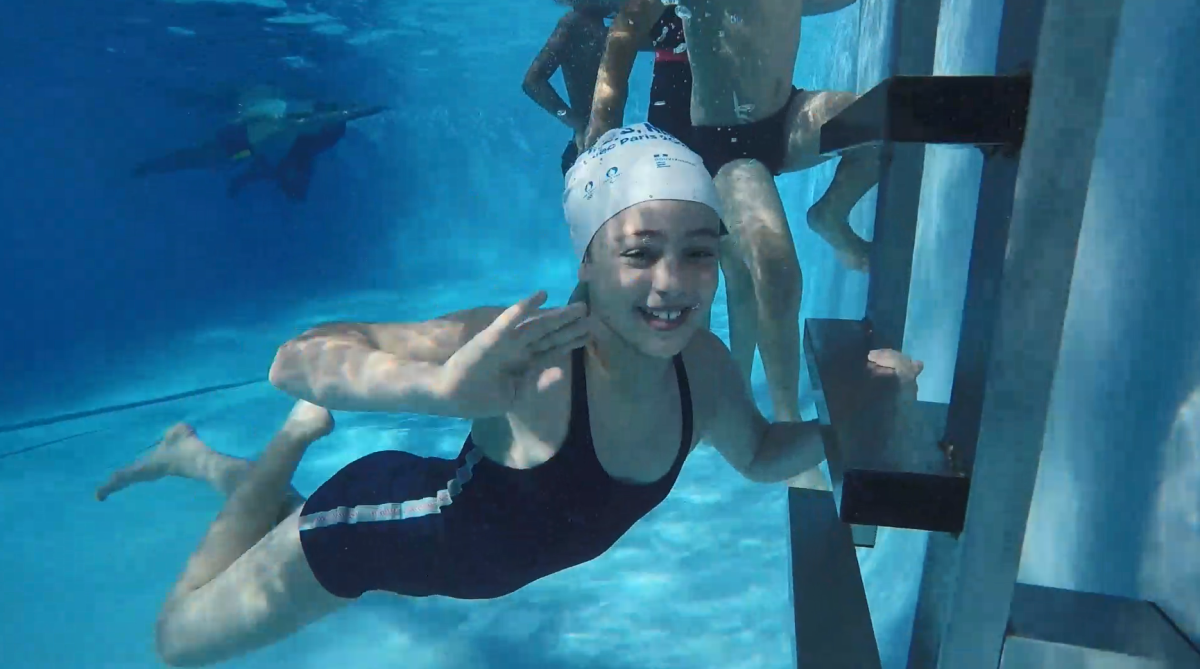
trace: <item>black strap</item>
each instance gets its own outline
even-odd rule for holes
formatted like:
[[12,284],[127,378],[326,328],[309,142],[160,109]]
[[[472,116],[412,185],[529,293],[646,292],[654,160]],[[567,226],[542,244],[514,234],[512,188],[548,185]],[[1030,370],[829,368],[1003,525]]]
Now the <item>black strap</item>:
[[585,372],[584,346],[572,350],[572,378],[571,401],[571,412],[568,429],[568,440],[575,438],[575,431],[581,427],[586,428],[586,435],[590,442],[590,419]]
[[690,451],[693,434],[693,412],[692,401],[688,379],[682,356],[678,353],[673,359],[678,383],[682,417],[682,445],[678,461],[682,461]]

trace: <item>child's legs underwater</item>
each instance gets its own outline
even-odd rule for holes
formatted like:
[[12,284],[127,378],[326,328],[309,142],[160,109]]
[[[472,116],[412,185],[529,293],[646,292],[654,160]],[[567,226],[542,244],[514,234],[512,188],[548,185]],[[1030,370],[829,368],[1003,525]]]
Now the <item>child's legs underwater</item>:
[[[799,401],[800,343],[799,318],[802,288],[802,276],[792,236],[773,176],[764,164],[755,159],[738,159],[724,165],[717,174],[715,184],[720,195],[726,223],[732,233],[733,247],[723,249],[723,263],[728,289],[735,289],[729,295],[731,320],[749,320],[752,314],[757,316],[757,324],[742,326],[741,330],[755,334],[771,394],[776,420],[799,420]],[[738,265],[735,250],[744,266]],[[731,340],[735,326],[731,321]],[[741,280],[734,272],[741,272]]]
[[299,538],[298,509],[213,579],[196,589],[182,592],[178,586],[161,610],[156,630],[156,645],[160,658],[169,666],[201,666],[232,658],[275,643],[353,601],[329,594],[317,581],[307,563]]
[[[850,227],[849,218],[853,208],[879,180],[881,152],[879,146],[862,146],[842,152],[832,181],[823,196],[809,208],[807,219],[809,227],[831,245],[839,259],[847,268],[862,271],[868,270],[870,245]],[[853,103],[859,97],[853,93],[834,91],[802,91],[789,103],[786,130],[786,153],[782,172],[801,171],[820,164],[831,158],[820,153],[820,138],[823,125]]]
[[[137,458],[134,462],[115,471],[96,491],[97,500],[104,501],[112,495],[134,485],[151,482],[168,477],[179,477],[207,483],[227,498],[237,489],[253,469],[254,461],[214,451],[198,437],[194,429],[186,423],[178,423],[169,428],[151,451]],[[282,520],[304,503],[304,499],[294,488],[290,488],[280,506],[278,521]]]
[[329,411],[301,401],[229,498],[187,566],[160,613],[156,634],[157,651],[164,662],[173,666],[198,666],[225,660],[280,640],[350,601],[327,593],[312,574],[301,546],[298,527],[299,507],[278,524],[280,507],[291,493],[290,480],[307,447],[333,429]]

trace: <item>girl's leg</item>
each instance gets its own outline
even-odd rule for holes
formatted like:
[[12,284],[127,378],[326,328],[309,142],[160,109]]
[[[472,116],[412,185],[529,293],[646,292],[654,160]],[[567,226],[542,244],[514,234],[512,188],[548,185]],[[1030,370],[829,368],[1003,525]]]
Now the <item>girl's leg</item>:
[[333,611],[348,601],[329,594],[320,586],[307,563],[299,540],[298,509],[278,523],[279,511],[290,491],[290,480],[308,445],[332,431],[333,421],[327,410],[302,401],[296,404],[286,422],[232,492],[197,550],[191,558],[159,615],[156,638],[158,654],[170,666],[200,666],[225,660],[283,639],[305,625]]
[[[152,451],[113,473],[105,483],[98,487],[95,494],[99,501],[104,501],[113,494],[135,484],[150,482],[169,476],[175,476],[207,483],[228,498],[254,467],[254,462],[214,451],[198,438],[193,428],[184,422],[170,427]],[[283,519],[304,502],[304,498],[291,487],[280,510],[279,520]]]
[[[161,661],[172,667],[200,667],[235,658],[285,639],[307,625],[339,609],[351,601],[328,593],[311,572],[301,545],[298,526],[299,508],[210,581],[194,589],[188,589],[195,581],[186,573],[170,596],[159,615],[156,631],[156,648]],[[209,547],[207,540],[201,551]],[[194,561],[187,567],[191,572]],[[201,567],[211,563],[200,562]]]

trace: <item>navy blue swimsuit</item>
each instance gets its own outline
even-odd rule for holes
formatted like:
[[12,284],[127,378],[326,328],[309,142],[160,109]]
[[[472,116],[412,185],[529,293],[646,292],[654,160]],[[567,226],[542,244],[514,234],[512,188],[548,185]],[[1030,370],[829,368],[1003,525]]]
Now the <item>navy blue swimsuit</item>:
[[318,581],[333,595],[352,599],[368,591],[387,591],[409,596],[437,595],[461,599],[499,598],[548,575],[585,563],[603,554],[638,521],[667,498],[689,453],[692,439],[692,407],[687,377],[680,355],[673,359],[682,407],[682,439],[675,461],[666,476],[646,485],[615,480],[599,464],[591,437],[583,348],[572,353],[572,397],[568,433],[560,449],[549,461],[529,469],[513,469],[485,458],[469,436],[455,460],[417,456],[401,451],[379,451],[349,464],[319,488],[305,504],[300,517],[300,539],[308,562]]

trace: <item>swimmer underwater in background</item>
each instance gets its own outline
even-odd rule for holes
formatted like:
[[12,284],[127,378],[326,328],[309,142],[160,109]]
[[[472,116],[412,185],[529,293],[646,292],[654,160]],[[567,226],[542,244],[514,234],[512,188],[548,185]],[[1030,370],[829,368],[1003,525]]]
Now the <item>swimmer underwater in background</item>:
[[590,146],[601,136],[613,128],[623,125],[625,107],[628,100],[628,83],[638,51],[654,51],[654,60],[647,122],[671,134],[691,148],[690,102],[692,81],[683,24],[675,5],[665,6],[659,1],[652,7],[642,2],[626,2],[615,18],[608,33],[592,100],[584,146]]
[[[531,64],[523,80],[523,89],[527,95],[575,132],[562,153],[561,169],[564,176],[579,154],[581,148],[590,145],[588,127],[599,127],[589,120],[597,106],[592,96],[608,90],[602,80],[614,67],[626,69],[624,77],[627,82],[637,51],[652,51],[656,54],[647,121],[687,144],[690,136],[689,112],[691,80],[683,38],[683,25],[671,7],[658,22],[641,32],[636,40],[621,39],[621,46],[614,47],[614,29],[628,25],[617,12],[621,2],[601,0],[555,0],[573,9],[562,17],[545,45]],[[565,103],[549,82],[560,66],[562,70],[570,104]],[[615,54],[625,55],[626,47],[629,51],[626,63],[615,65],[608,60]],[[617,15],[613,30],[604,25],[604,19]],[[616,122],[606,126],[606,130],[621,125],[622,116],[618,113]],[[622,114],[627,93],[620,98]]]
[[184,148],[139,164],[132,173],[136,177],[195,169],[221,169],[245,165],[245,169],[230,180],[227,191],[228,197],[234,197],[247,185],[256,181],[273,180],[291,201],[303,201],[307,196],[317,155],[333,148],[344,136],[349,122],[376,115],[388,109],[384,106],[342,108],[334,103],[315,103],[311,111],[253,115],[241,118],[221,128],[213,139],[196,146]]
[[[683,16],[692,16],[689,10],[680,11],[679,5],[658,0],[626,0],[615,17],[609,30],[593,96],[584,146],[591,146],[599,137],[613,128],[623,125],[625,107],[628,100],[628,84],[637,53],[641,51],[654,51],[654,61],[647,121],[679,139],[692,148],[690,115],[692,76],[687,47]],[[802,15],[807,17],[833,12],[852,4],[853,0],[808,0],[803,2]]]
[[[575,161],[583,144],[598,70],[608,28],[603,21],[616,13],[620,3],[612,0],[556,0],[557,4],[572,7],[558,22],[554,30],[527,70],[521,88],[531,99],[573,131],[572,139],[568,141],[562,155],[561,168],[564,175]],[[553,74],[561,68],[569,103],[563,100],[550,82]]]
[[[549,309],[542,290],[510,307],[481,306],[413,323],[331,323],[315,327],[280,346],[270,370],[270,383],[298,400],[285,423],[255,462],[211,451],[185,424],[170,429],[157,449],[116,473],[96,491],[100,500],[129,485],[173,475],[209,482],[228,498],[161,610],[156,629],[156,652],[170,666],[199,666],[227,660],[277,642],[371,591],[385,591],[406,597],[497,598],[603,555],[633,526],[668,497],[686,459],[700,441],[708,442],[742,477],[759,483],[783,482],[825,459],[817,422],[769,422],[761,415],[726,346],[703,326],[716,293],[720,204],[712,179],[699,155],[646,123],[615,129],[579,158],[567,175],[563,204],[584,299]],[[329,410],[421,414],[469,418],[472,429],[456,459],[422,457],[400,451],[377,451],[342,468],[305,500],[289,484],[308,446],[335,429]],[[881,350],[862,362],[871,373],[896,376],[915,401],[915,381],[923,366],[896,351]]]

